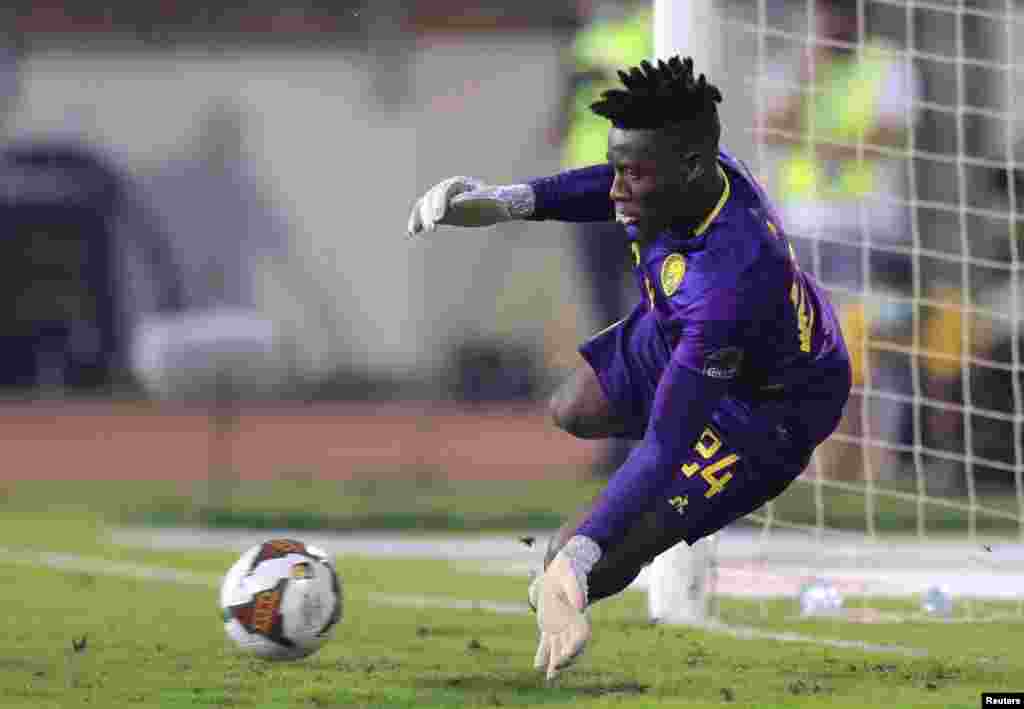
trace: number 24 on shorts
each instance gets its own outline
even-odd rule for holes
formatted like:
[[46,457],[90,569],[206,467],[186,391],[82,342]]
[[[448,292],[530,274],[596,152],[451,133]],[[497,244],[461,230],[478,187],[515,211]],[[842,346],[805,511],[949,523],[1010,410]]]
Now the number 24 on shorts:
[[[732,472],[722,472],[740,460],[738,455],[731,453],[712,463],[703,462],[712,460],[720,450],[723,444],[721,439],[710,427],[706,427],[698,439],[694,449],[702,462],[692,462],[682,465],[681,472],[687,479],[699,474],[708,485],[707,489],[704,494],[705,498],[711,498],[723,490],[733,476]],[[674,497],[669,500],[670,504],[682,515],[688,502],[688,497]]]

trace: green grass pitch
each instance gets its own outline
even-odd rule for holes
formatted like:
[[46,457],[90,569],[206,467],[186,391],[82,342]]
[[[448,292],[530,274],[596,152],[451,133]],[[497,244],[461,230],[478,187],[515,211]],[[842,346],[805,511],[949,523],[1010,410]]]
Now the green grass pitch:
[[[1024,623],[913,623],[867,625],[795,619],[792,600],[768,603],[766,617],[751,602],[723,601],[722,616],[728,622],[755,623],[765,630],[906,646],[926,651],[927,657],[834,648],[812,643],[735,639],[720,633],[649,625],[644,620],[644,596],[631,592],[594,608],[595,639],[581,664],[550,685],[531,666],[537,636],[533,617],[476,610],[419,609],[388,606],[374,601],[374,593],[415,594],[432,598],[524,602],[525,579],[485,576],[440,561],[386,560],[347,556],[336,559],[345,585],[346,611],[335,638],[319,654],[298,663],[276,664],[239,656],[226,643],[216,602],[216,580],[234,559],[232,553],[180,553],[119,547],[107,541],[108,517],[98,496],[91,502],[84,494],[75,505],[32,504],[45,498],[11,492],[0,506],[0,533],[8,553],[0,556],[0,600],[6,610],[0,636],[0,705],[4,707],[391,707],[695,707],[718,706],[805,707],[978,707],[981,691],[1024,690],[1024,660],[1017,654]],[[203,586],[38,567],[24,562],[27,549],[66,552],[89,558],[188,571],[210,581]],[[877,607],[898,607],[902,601],[878,602]]]

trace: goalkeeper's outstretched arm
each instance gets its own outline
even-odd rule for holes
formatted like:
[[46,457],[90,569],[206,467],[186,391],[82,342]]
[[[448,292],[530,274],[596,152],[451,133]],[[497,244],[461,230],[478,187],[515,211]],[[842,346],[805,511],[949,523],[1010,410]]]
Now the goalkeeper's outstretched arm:
[[609,196],[614,174],[610,165],[598,165],[514,184],[495,186],[474,178],[459,176],[446,179],[431,188],[413,204],[406,231],[410,239],[432,231],[440,224],[467,227],[488,226],[517,219],[577,222],[610,221],[614,218],[614,208]]
[[[655,507],[657,499],[670,484],[686,451],[690,449],[719,399],[724,395],[728,383],[698,373],[672,359],[659,383],[653,409],[644,440],[615,475],[587,516],[530,589],[530,597],[536,608],[540,639],[534,665],[552,679],[562,669],[572,664],[585,648],[592,633],[584,612],[590,601],[588,578],[604,554],[619,552],[629,530]],[[607,589],[596,588],[596,598],[611,595]]]

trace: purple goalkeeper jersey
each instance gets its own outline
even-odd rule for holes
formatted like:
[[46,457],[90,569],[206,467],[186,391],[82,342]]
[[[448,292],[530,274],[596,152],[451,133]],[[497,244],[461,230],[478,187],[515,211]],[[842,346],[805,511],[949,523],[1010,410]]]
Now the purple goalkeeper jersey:
[[[742,162],[722,149],[718,157],[728,185],[715,209],[698,228],[689,234],[667,229],[643,248],[629,233],[635,263],[634,274],[641,297],[656,316],[661,334],[675,362],[709,377],[731,381],[730,392],[740,396],[770,391],[787,391],[797,395],[807,387],[829,386],[818,375],[820,369],[831,370],[836,360],[848,360],[835,312],[822,288],[812,277],[799,270],[777,210]],[[533,219],[558,219],[564,221],[596,221],[614,219],[614,207],[608,195],[614,174],[611,165],[598,165],[531,181],[537,199]]]
[[[756,459],[764,427],[751,422],[750,412],[767,397],[786,402],[787,426],[797,417],[794,464],[805,465],[811,449],[832,434],[849,391],[849,359],[836,316],[824,291],[811,277],[800,271],[777,211],[744,164],[722,150],[717,161],[727,184],[716,207],[695,230],[668,229],[643,245],[627,227],[643,307],[654,320],[654,350],[663,352],[663,366],[650,402],[643,442],[608,486],[605,502],[578,531],[594,538],[606,549],[665,487],[707,421],[718,420],[716,411],[726,411],[723,417],[739,423],[729,434],[748,457]],[[531,181],[536,198],[533,219],[582,222],[614,219],[614,207],[609,195],[614,173],[611,165],[598,165]]]

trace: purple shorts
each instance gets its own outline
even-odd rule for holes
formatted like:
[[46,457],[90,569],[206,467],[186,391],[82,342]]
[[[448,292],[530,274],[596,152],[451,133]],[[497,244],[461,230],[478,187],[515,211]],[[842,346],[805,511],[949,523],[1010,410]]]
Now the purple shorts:
[[[692,545],[695,541],[717,532],[733,522],[753,512],[783,492],[805,469],[811,455],[786,446],[784,441],[776,439],[771,446],[775,448],[774,460],[758,460],[731,444],[718,426],[710,424],[705,427],[698,440],[656,503],[657,529],[671,530],[673,544],[683,540]],[[768,445],[757,452],[763,456]]]
[[[807,466],[814,448],[824,437],[819,429],[823,420],[828,433],[838,424],[849,388],[848,379],[837,381],[826,394],[813,398],[786,399],[778,395],[758,397],[725,396],[717,406],[698,441],[679,468],[657,509],[663,529],[672,529],[679,538],[691,543],[750,513],[781,493]],[[594,336],[580,347],[580,352],[594,370],[614,413],[628,425],[623,437],[638,440],[644,436],[659,380],[672,352],[652,314],[641,303],[628,317]],[[809,430],[808,420],[813,420],[814,436],[801,435]]]
[[605,395],[617,417],[627,423],[628,429],[621,437],[638,441],[643,438],[659,380],[671,356],[671,349],[664,339],[653,315],[642,302],[624,319],[606,328],[586,341],[578,350],[590,365],[597,375]]

